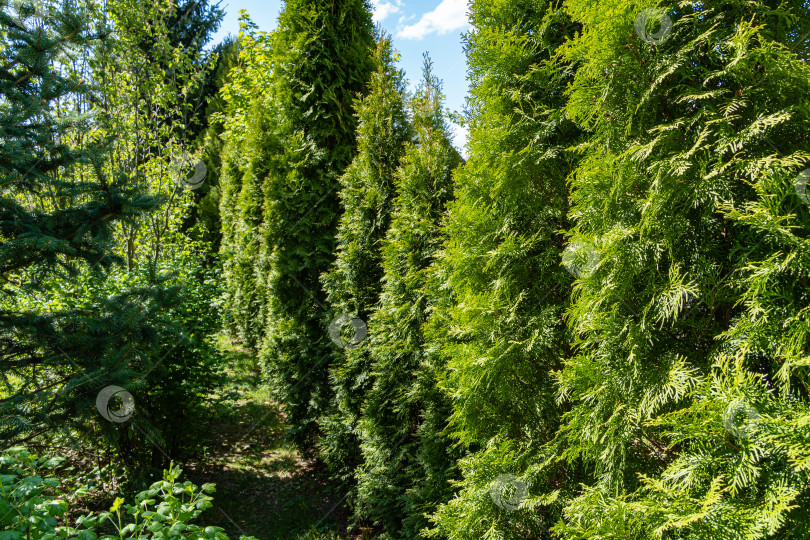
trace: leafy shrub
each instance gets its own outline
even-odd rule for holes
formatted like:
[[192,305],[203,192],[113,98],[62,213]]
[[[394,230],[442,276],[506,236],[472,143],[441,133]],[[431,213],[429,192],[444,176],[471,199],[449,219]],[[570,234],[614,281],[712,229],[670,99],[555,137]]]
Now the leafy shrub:
[[41,475],[64,460],[60,458],[36,457],[21,448],[13,448],[0,455],[0,539],[5,540],[52,538],[60,538],[53,534],[57,526],[57,517],[63,516],[68,508],[67,502],[54,494],[60,483],[58,479],[50,477],[45,478]]
[[[54,476],[42,477],[63,462],[65,458],[32,455],[25,448],[16,447],[3,452],[0,459],[0,540],[48,540],[53,539],[108,540],[129,538],[178,539],[206,539],[229,540],[222,528],[192,524],[204,511],[212,506],[210,494],[216,490],[214,484],[205,484],[199,488],[191,482],[178,482],[182,470],[172,464],[169,469],[164,471],[163,478],[136,496],[134,505],[126,504],[124,498],[117,498],[109,512],[91,513],[78,519],[75,527],[58,525],[58,518],[64,518],[69,504],[59,489],[62,480]],[[72,497],[81,496],[85,490],[79,489]],[[256,540],[244,536],[240,540]]]

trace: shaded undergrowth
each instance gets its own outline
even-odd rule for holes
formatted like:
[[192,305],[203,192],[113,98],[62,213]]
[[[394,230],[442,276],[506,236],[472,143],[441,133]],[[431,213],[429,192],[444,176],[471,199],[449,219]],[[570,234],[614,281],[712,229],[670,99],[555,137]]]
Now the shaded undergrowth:
[[209,524],[223,527],[230,538],[239,538],[239,534],[255,536],[260,539],[330,539],[363,538],[346,534],[346,513],[340,494],[318,462],[305,459],[284,436],[285,418],[278,405],[271,400],[269,390],[262,385],[259,369],[252,353],[221,338],[220,345],[227,358],[228,384],[218,392],[208,422],[209,441],[199,459],[184,463],[185,476],[195,483],[215,483],[217,487],[213,508],[206,513]]

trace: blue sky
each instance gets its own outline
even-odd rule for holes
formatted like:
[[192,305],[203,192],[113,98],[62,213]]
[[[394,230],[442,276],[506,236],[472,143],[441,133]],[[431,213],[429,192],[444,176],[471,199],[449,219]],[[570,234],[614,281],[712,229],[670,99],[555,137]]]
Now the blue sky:
[[[462,48],[461,35],[469,27],[467,17],[467,0],[371,0],[374,18],[393,36],[394,43],[402,56],[400,67],[404,69],[412,89],[421,77],[423,52],[428,52],[433,60],[435,73],[443,80],[447,107],[454,111],[461,110],[467,92],[466,63]],[[227,11],[222,26],[214,38],[214,44],[228,34],[236,35],[239,31],[238,16],[240,10],[246,10],[263,31],[269,31],[275,28],[282,5],[281,0],[223,0],[221,6]],[[466,139],[466,132],[454,125],[454,143],[462,152]]]

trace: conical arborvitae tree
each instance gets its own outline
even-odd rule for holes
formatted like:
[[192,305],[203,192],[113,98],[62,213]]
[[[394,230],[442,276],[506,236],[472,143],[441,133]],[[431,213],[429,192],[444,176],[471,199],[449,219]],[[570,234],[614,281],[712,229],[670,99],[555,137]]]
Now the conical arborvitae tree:
[[267,310],[263,286],[264,278],[259,269],[257,262],[262,250],[261,235],[264,224],[264,188],[268,176],[274,168],[278,156],[283,154],[284,150],[274,132],[274,121],[277,117],[273,96],[264,97],[258,96],[250,104],[250,115],[245,125],[244,139],[233,150],[239,149],[236,156],[229,149],[227,163],[223,170],[228,176],[227,199],[223,198],[221,206],[233,204],[232,212],[235,218],[229,216],[228,231],[228,268],[230,279],[230,316],[246,346],[252,348],[260,346],[265,327],[265,314]]
[[[220,190],[219,215],[221,231],[220,252],[223,262],[223,277],[226,283],[223,306],[223,325],[230,336],[245,339],[246,330],[243,317],[239,316],[239,307],[243,299],[239,285],[239,271],[242,267],[239,261],[239,245],[242,234],[240,216],[236,209],[236,202],[241,190],[242,171],[240,165],[239,141],[228,141],[223,144],[221,167],[219,171]],[[227,129],[223,138],[231,133]]]
[[[111,253],[111,225],[122,220],[136,218],[157,207],[159,201],[134,189],[129,175],[105,167],[106,142],[78,135],[103,127],[84,114],[94,103],[93,91],[72,67],[84,65],[98,40],[109,39],[109,29],[92,30],[87,22],[91,15],[67,2],[61,8],[24,4],[18,9],[3,1],[0,5],[0,189],[0,375],[3,388],[0,403],[0,440],[7,445],[29,440],[58,427],[68,434],[90,418],[99,418],[95,403],[100,391],[108,385],[130,386],[134,373],[150,370],[150,352],[162,333],[154,324],[154,314],[177,302],[177,288],[147,287],[124,291],[112,298],[79,298],[73,310],[60,301],[60,292],[70,288],[70,281],[83,271],[103,280],[102,269],[122,260]],[[17,305],[22,297],[27,305],[40,308],[21,310]],[[107,423],[102,429],[108,435],[113,431]]]
[[[557,403],[553,373],[561,369],[569,352],[570,335],[563,320],[574,278],[560,264],[569,198],[566,181],[577,161],[575,153],[567,150],[582,134],[564,115],[565,89],[572,79],[573,67],[558,60],[555,50],[580,29],[556,2],[523,1],[503,3],[472,1],[470,19],[474,29],[466,35],[470,88],[469,109],[470,137],[468,163],[456,173],[456,199],[451,203],[445,231],[446,238],[437,276],[446,298],[431,316],[432,343],[447,360],[447,373],[440,384],[452,399],[451,432],[471,453],[460,462],[463,475],[458,495],[435,514],[433,536],[461,539],[498,538],[549,538],[545,530],[560,514],[560,509],[541,497],[555,490],[572,493],[577,488],[576,472],[562,466],[541,467],[558,450],[547,446],[554,438],[562,412]],[[511,503],[507,506],[496,505],[499,489]]]
[[266,300],[262,319],[265,329],[260,355],[263,366],[288,414],[289,434],[304,451],[314,451],[317,442],[318,418],[325,414],[331,401],[329,369],[335,350],[327,330],[332,315],[325,308],[326,299],[320,283],[321,274],[327,271],[334,259],[339,211],[339,180],[356,155],[356,134],[355,97],[365,90],[373,68],[372,53],[375,46],[373,28],[369,7],[365,0],[287,0],[272,42],[273,56],[270,92],[278,105],[273,127],[282,155],[274,160],[263,182],[264,210],[257,274],[263,281],[262,295]]
[[[395,195],[394,176],[412,135],[406,112],[406,89],[403,72],[395,67],[398,56],[388,36],[379,34],[374,57],[376,69],[371,78],[366,95],[356,104],[358,121],[357,136],[358,154],[341,179],[340,201],[343,210],[337,233],[337,257],[329,273],[323,276],[324,289],[333,312],[359,318],[366,323],[379,300],[383,275],[381,243],[389,226]],[[337,349],[330,376],[335,399],[329,415],[321,420],[320,454],[335,476],[347,484],[353,484],[355,471],[361,462],[360,443],[356,430],[363,403],[372,383],[369,353],[365,345]],[[350,506],[354,498],[349,497]]]
[[449,130],[442,106],[441,86],[431,69],[431,63],[426,58],[424,79],[416,95],[410,100],[412,123],[418,142],[409,144],[395,179],[396,198],[390,226],[383,244],[383,287],[378,308],[369,321],[369,347],[371,351],[373,386],[369,393],[360,424],[364,462],[358,474],[358,514],[384,528],[387,534],[398,537],[415,537],[415,523],[403,524],[409,505],[409,491],[425,473],[418,461],[420,446],[418,435],[424,405],[414,393],[425,353],[423,327],[433,301],[427,296],[429,271],[441,242],[440,225],[446,204],[452,196],[452,172],[462,160],[449,141]]
[[566,57],[581,63],[571,90],[568,111],[572,119],[594,131],[582,163],[572,178],[572,243],[591,243],[602,256],[598,265],[578,282],[569,316],[578,349],[563,371],[559,396],[571,405],[559,437],[567,460],[579,460],[593,470],[593,479],[567,507],[559,532],[572,539],[615,538],[751,539],[810,537],[808,465],[810,461],[808,353],[810,349],[807,287],[810,210],[801,198],[808,177],[800,175],[810,161],[810,71],[807,66],[810,19],[807,2],[731,1],[669,4],[656,12],[649,3],[570,1],[566,5],[573,18],[584,25],[584,32],[567,47]]
[[228,71],[229,82],[221,89],[226,105],[222,113],[215,113],[214,122],[220,121],[224,124],[222,158],[222,165],[219,174],[221,237],[220,253],[223,261],[223,273],[226,283],[224,323],[229,334],[242,340],[246,347],[257,348],[264,333],[261,315],[264,311],[260,285],[263,280],[257,272],[256,262],[260,251],[260,232],[264,216],[263,209],[264,199],[263,184],[267,173],[283,152],[277,145],[275,96],[265,91],[270,85],[272,52],[271,45],[272,35],[259,31],[246,14],[240,18],[241,37],[238,43],[238,58],[234,67]]
[[223,166],[223,154],[225,142],[221,137],[226,128],[222,117],[227,107],[227,103],[220,90],[228,84],[231,72],[238,61],[239,41],[230,36],[215,47],[213,52],[217,54],[217,64],[207,81],[209,98],[205,112],[205,130],[199,136],[194,146],[203,147],[203,157],[207,170],[204,184],[195,191],[195,204],[192,208],[189,217],[184,224],[186,229],[199,225],[201,230],[194,230],[189,234],[211,244],[211,255],[219,253],[221,244],[221,231],[220,202],[222,197],[220,177]]

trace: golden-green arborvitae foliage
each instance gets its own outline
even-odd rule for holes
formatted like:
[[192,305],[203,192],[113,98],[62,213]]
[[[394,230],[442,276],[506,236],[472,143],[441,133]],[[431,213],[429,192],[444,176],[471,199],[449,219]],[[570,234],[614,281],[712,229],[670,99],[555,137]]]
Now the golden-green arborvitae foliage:
[[[578,158],[567,150],[582,134],[564,115],[566,85],[572,81],[573,67],[554,56],[557,48],[579,28],[556,2],[518,1],[502,2],[474,1],[471,6],[472,30],[466,38],[470,80],[470,158],[456,176],[457,199],[450,205],[444,249],[439,265],[444,298],[432,321],[439,330],[432,340],[447,360],[448,369],[440,384],[452,399],[451,433],[472,452],[460,463],[463,474],[459,494],[433,516],[435,537],[466,538],[548,538],[545,528],[560,515],[560,507],[542,505],[558,495],[555,490],[576,491],[576,475],[567,467],[544,463],[557,449],[543,447],[553,439],[562,413],[557,403],[552,372],[559,371],[570,352],[570,336],[562,317],[567,306],[573,278],[560,264],[568,206],[567,178]],[[490,493],[499,489],[515,490],[514,505],[500,505]],[[516,495],[524,489],[528,499]]]
[[741,1],[664,4],[642,2],[570,0],[565,8],[585,30],[566,47],[566,57],[580,64],[570,92],[567,114],[593,134],[582,148],[584,159],[571,178],[572,198],[570,240],[575,249],[594,250],[598,263],[578,279],[568,318],[578,352],[568,359],[559,379],[559,399],[570,405],[559,436],[566,461],[586,463],[595,476],[578,497],[566,503],[565,521],[557,530],[570,539],[619,538],[744,539],[809,537],[807,460],[810,455],[810,430],[806,427],[808,395],[806,360],[808,335],[806,274],[810,212],[794,186],[810,155],[810,71],[806,65],[810,16],[806,2]]
[[409,144],[395,179],[396,198],[390,226],[382,247],[384,275],[379,307],[369,321],[369,347],[371,352],[373,385],[362,413],[360,428],[364,461],[359,470],[358,513],[384,529],[387,534],[398,537],[413,538],[425,519],[413,508],[428,503],[413,500],[412,489],[418,489],[426,479],[427,470],[420,462],[423,445],[418,434],[422,415],[428,405],[419,391],[419,374],[425,356],[423,326],[434,300],[428,295],[430,270],[441,242],[440,224],[446,204],[452,195],[452,171],[462,160],[450,143],[448,126],[442,106],[441,86],[426,58],[424,80],[410,104],[416,141]]
[[[336,316],[346,314],[367,322],[379,299],[383,274],[381,244],[389,225],[395,194],[394,175],[404,154],[406,145],[413,137],[406,111],[406,91],[404,73],[395,66],[399,56],[392,46],[390,37],[380,33],[374,53],[375,70],[371,77],[366,94],[356,105],[358,122],[357,135],[358,154],[340,180],[340,198],[342,213],[338,229],[336,259],[323,281],[329,305]],[[357,429],[361,408],[372,383],[369,350],[362,344],[338,350],[329,376],[335,396],[329,414],[320,420],[323,435],[319,443],[320,454],[335,476],[353,490],[355,472],[361,462],[360,444]],[[351,495],[348,501],[351,505],[355,499]]]

